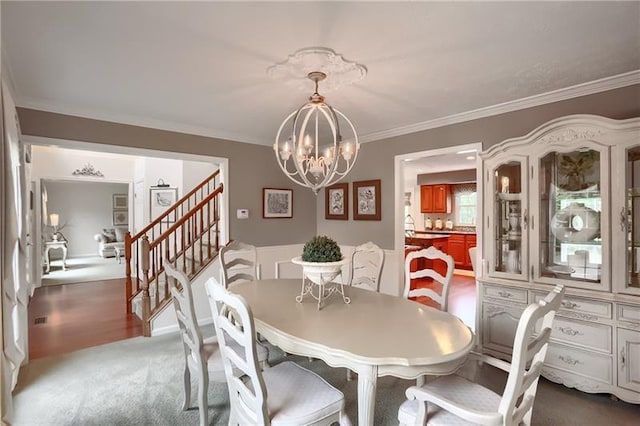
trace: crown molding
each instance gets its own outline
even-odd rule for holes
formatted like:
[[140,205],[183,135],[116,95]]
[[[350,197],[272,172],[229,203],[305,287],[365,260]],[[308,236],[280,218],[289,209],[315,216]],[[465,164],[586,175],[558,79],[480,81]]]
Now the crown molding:
[[[399,136],[515,111],[587,95],[593,94],[624,87],[640,83],[640,69],[629,72],[549,92],[499,104],[401,127],[359,136],[359,142],[364,143]],[[107,113],[53,104],[20,96],[13,96],[17,107],[34,109],[43,111],[123,124],[221,139],[238,142],[268,146],[272,143],[265,144],[263,140],[256,140],[250,136],[203,127],[145,117]],[[7,62],[3,60],[3,67],[8,66]],[[9,70],[9,79],[12,79]]]
[[640,83],[640,69],[629,72],[549,92],[499,104],[414,124],[359,136],[360,143],[369,142],[408,134],[492,116],[565,100],[615,89]]

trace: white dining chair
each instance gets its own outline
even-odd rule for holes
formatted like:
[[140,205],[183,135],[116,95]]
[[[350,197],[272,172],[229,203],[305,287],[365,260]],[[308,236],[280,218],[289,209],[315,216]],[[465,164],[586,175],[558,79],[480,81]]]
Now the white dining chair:
[[260,280],[260,268],[257,259],[257,251],[255,246],[234,240],[223,246],[220,250],[219,256],[221,268],[221,280],[223,285],[228,288],[232,284],[236,282]]
[[468,251],[472,266],[472,269],[474,273],[474,276],[478,277],[477,265],[476,267],[477,257],[477,247],[470,247]]
[[[428,297],[438,304],[443,312],[448,310],[448,300],[449,286],[454,270],[454,261],[453,257],[437,249],[433,245],[428,248],[408,253],[405,259],[405,284],[403,293],[403,297],[407,298],[418,297]],[[441,260],[447,264],[447,270],[444,276],[431,268],[421,269],[411,272],[411,261],[415,259]],[[411,289],[411,279],[431,278],[440,284],[441,288],[439,294],[436,290],[429,288],[421,288]]]
[[[466,425],[477,424],[489,426],[531,424],[532,410],[540,374],[542,370],[547,350],[553,320],[564,294],[564,287],[559,284],[544,299],[527,307],[519,320],[514,340],[512,359],[510,363],[485,355],[470,353],[469,358],[498,368],[508,373],[507,381],[502,395],[455,374],[438,378],[420,387],[414,386],[406,389],[407,400],[401,404],[398,413],[398,419],[401,425]],[[542,321],[540,330],[535,332],[535,325],[538,320]]]
[[220,345],[227,382],[230,401],[230,412],[229,425],[329,425],[337,422],[344,424],[347,420],[344,410],[345,403],[343,394],[316,374],[292,362],[285,361],[263,371],[258,368],[256,353],[256,338],[254,320],[250,307],[242,297],[231,293],[221,285],[209,285],[213,318]]
[[380,288],[380,282],[382,271],[384,264],[384,251],[371,241],[358,246],[354,250],[351,256],[350,274],[347,281],[348,285],[356,287],[367,288],[379,292]]
[[[174,268],[172,264],[165,259],[164,264],[173,304],[178,322],[183,346],[185,363],[183,376],[184,384],[184,395],[183,410],[188,410],[191,402],[191,373],[195,374],[198,379],[198,393],[197,397],[200,419],[200,425],[208,425],[208,384],[210,379],[217,382],[225,382],[226,378],[217,340],[215,336],[203,339],[197,320],[194,307],[191,283],[184,273]],[[265,367],[269,353],[265,347],[259,346],[257,350],[257,359]]]

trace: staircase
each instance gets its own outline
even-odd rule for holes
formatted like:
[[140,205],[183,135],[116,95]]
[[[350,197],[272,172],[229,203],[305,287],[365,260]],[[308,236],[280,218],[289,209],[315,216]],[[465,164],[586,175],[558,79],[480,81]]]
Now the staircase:
[[167,275],[164,269],[165,258],[192,279],[217,257],[219,249],[219,222],[220,198],[224,188],[219,179],[219,170],[204,180],[167,210],[134,236],[127,233],[125,240],[126,290],[127,306],[127,313],[135,313],[143,320],[143,336],[151,336],[151,322],[171,301]]

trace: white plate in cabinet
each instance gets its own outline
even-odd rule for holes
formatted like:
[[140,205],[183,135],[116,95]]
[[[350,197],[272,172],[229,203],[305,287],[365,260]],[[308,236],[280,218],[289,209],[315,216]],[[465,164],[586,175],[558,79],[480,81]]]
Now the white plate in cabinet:
[[[612,304],[608,302],[569,296],[562,299],[560,311],[558,311],[558,315],[580,319],[588,321],[596,321],[600,319],[612,319]],[[545,298],[546,294],[544,293],[537,293],[536,291],[534,298],[534,303]]]
[[[600,351],[608,354],[612,354],[612,326],[579,321],[556,316],[553,323],[551,337],[552,341],[562,342]],[[539,321],[536,325],[536,332],[539,331],[541,325]]]
[[640,332],[622,329],[617,329],[618,347],[618,386],[640,393]]
[[487,348],[495,350],[508,355],[512,354],[513,342],[519,320],[525,307],[521,307],[507,306],[490,303],[485,301],[482,306],[482,345]]
[[613,380],[612,369],[612,357],[574,348],[555,343],[550,343],[545,361],[546,364],[555,368],[577,374],[590,379],[599,381],[608,384],[612,384]]
[[518,288],[487,285],[483,285],[484,292],[484,296],[499,299],[512,301],[525,304],[527,303],[527,290]]

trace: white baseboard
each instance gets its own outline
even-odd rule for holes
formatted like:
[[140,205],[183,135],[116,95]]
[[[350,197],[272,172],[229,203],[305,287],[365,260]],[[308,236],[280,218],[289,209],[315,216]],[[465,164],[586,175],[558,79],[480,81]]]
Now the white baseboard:
[[[154,328],[152,329],[151,336],[154,337],[173,333],[177,333],[179,331],[179,327],[177,323],[176,324],[170,325],[164,327]],[[210,317],[198,321],[198,324],[200,327],[209,325],[213,325],[213,319]]]

